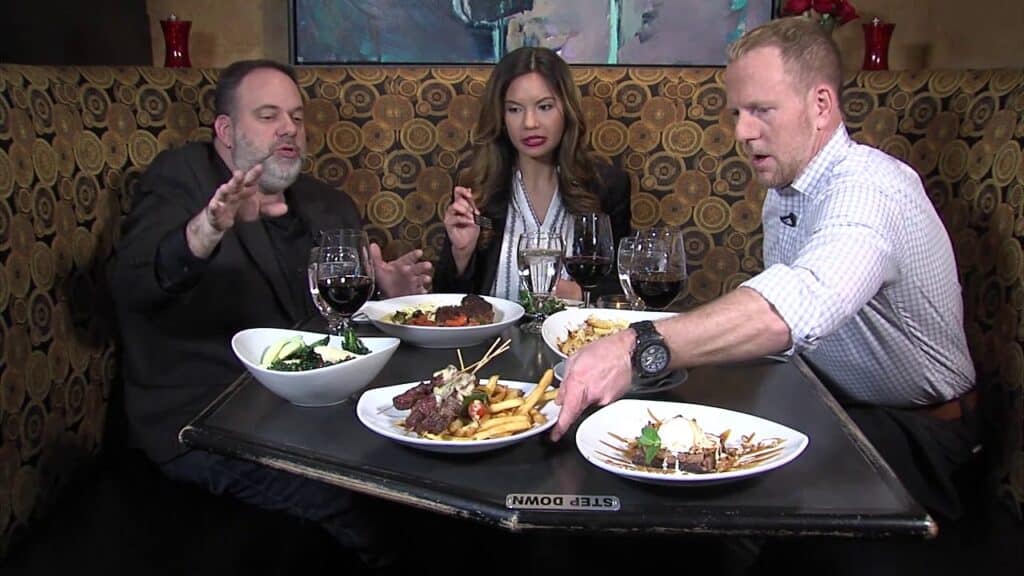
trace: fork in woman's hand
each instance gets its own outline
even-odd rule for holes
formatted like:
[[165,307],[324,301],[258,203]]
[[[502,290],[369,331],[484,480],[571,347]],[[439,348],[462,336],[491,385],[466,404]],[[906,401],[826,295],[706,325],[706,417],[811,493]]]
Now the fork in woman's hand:
[[474,223],[482,229],[486,229],[489,230],[493,229],[493,223],[491,219],[481,214],[474,214]]

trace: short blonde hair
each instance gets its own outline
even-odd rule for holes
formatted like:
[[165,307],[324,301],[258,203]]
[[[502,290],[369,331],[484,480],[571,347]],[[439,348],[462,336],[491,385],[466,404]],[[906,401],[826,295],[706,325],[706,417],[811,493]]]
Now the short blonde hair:
[[750,52],[759,48],[775,47],[780,50],[783,63],[788,75],[803,89],[809,89],[817,83],[823,81],[840,93],[842,84],[842,72],[839,51],[831,36],[817,23],[806,17],[797,16],[773,20],[748,32],[729,48],[729,63],[733,62]]

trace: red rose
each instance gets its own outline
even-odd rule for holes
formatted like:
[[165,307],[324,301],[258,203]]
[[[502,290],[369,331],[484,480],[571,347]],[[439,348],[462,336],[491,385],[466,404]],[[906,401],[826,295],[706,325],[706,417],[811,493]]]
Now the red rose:
[[836,17],[841,25],[856,19],[860,16],[859,15],[853,5],[844,1],[840,5]]
[[820,14],[833,14],[838,8],[838,2],[835,0],[812,0],[812,9]]
[[798,15],[805,12],[811,8],[812,0],[787,0],[783,6],[782,11],[783,15]]

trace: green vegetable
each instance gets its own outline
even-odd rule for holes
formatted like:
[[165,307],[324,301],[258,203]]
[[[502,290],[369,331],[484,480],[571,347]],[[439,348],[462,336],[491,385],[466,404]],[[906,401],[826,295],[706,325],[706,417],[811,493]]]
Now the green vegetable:
[[644,450],[645,464],[650,465],[659,450],[661,446],[661,441],[657,429],[651,425],[647,425],[642,429],[642,433],[638,440],[639,446]]
[[[302,343],[301,336],[296,335],[291,337],[284,338],[274,343],[265,350],[261,358],[260,364],[265,367],[268,366],[278,359],[289,355],[295,352]],[[287,352],[284,351],[287,347]]]
[[355,354],[363,355],[368,354],[371,352],[361,341],[356,334],[354,329],[350,326],[344,332],[343,337],[342,348]]
[[267,367],[272,370],[285,371],[301,371],[315,369],[327,365],[319,354],[314,351],[315,347],[326,345],[329,340],[329,336],[319,340],[310,345],[305,345],[299,336],[298,346],[291,346],[292,342],[287,346],[291,351],[286,354],[282,353]]
[[285,371],[301,371],[315,369],[328,365],[319,354],[314,351],[316,347],[328,345],[329,337],[325,337],[307,345],[303,341],[301,336],[296,335],[282,340],[272,345],[265,351],[261,364],[270,370]]
[[485,405],[489,405],[489,398],[486,393],[481,391],[476,391],[478,392],[473,392],[468,395],[464,397],[462,405],[462,411],[465,412],[470,404],[475,400],[479,400],[485,404]]
[[548,316],[565,309],[564,301],[554,296],[548,297],[535,297],[529,290],[521,290],[519,294],[519,301],[527,314],[539,314]]

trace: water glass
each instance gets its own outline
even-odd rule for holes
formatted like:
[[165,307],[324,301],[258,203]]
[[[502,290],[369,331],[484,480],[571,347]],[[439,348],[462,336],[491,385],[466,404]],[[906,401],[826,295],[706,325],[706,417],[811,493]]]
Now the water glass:
[[[617,252],[616,267],[618,276],[623,293],[628,301],[633,303],[630,309],[640,310],[644,309],[643,301],[638,298],[631,286],[629,276],[631,269],[636,236],[626,236],[620,239]],[[597,307],[603,307],[599,303]]]
[[[519,236],[517,247],[517,262],[520,279],[520,286],[531,294],[531,299],[538,309],[544,300],[551,297],[561,275],[564,255],[564,242],[561,234],[539,233],[530,233]],[[539,331],[540,325],[544,318],[539,312],[534,311],[531,320],[522,326],[523,331],[531,332]]]

